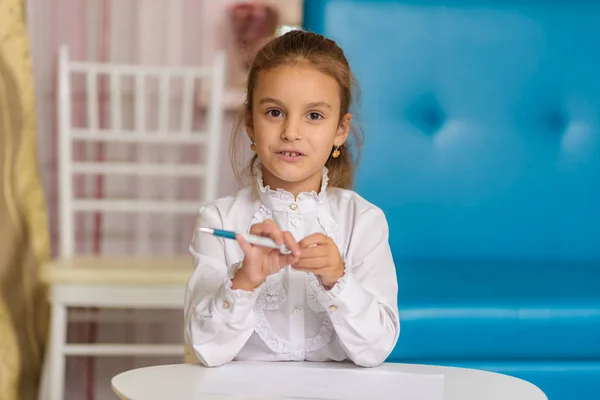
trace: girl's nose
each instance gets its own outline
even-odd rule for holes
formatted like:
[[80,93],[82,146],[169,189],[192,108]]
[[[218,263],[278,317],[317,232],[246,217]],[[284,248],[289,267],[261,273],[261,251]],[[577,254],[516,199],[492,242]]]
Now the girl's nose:
[[289,141],[299,140],[301,137],[299,129],[298,123],[295,122],[290,120],[284,126],[281,134],[281,138],[284,140]]

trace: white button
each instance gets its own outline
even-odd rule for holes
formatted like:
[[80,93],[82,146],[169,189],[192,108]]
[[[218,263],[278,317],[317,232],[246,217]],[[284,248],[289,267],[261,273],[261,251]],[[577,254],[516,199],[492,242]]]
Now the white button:
[[298,357],[300,357],[302,353],[300,350],[299,350],[295,352],[295,356]]
[[297,308],[293,310],[293,314],[296,316],[298,316],[300,314],[300,310]]
[[291,223],[291,225],[295,227],[296,225],[297,227],[298,221],[296,220],[292,220]]

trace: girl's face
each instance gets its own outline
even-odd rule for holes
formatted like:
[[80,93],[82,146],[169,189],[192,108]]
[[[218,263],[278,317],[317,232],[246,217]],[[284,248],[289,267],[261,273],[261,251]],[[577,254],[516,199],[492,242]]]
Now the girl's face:
[[335,79],[308,65],[283,65],[261,73],[254,88],[252,116],[247,115],[246,128],[250,139],[255,141],[256,151],[263,168],[264,185],[283,189],[297,195],[301,192],[314,190],[318,191],[321,182],[322,170],[334,147],[344,143],[349,133],[351,114],[346,114],[340,122],[340,88]]

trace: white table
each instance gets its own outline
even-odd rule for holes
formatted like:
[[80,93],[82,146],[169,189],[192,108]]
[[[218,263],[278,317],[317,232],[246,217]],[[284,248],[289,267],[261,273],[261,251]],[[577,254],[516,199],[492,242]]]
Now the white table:
[[[394,373],[399,378],[405,374],[443,375],[444,393],[444,400],[548,400],[543,392],[533,384],[516,378],[500,374],[470,369],[421,365],[387,363],[375,368],[361,368],[350,363],[282,362],[259,363],[255,362],[233,362],[222,367],[214,368],[206,368],[197,364],[179,364],[158,366],[135,369],[119,374],[112,379],[112,388],[119,398],[126,400],[185,400],[192,399],[215,400],[231,400],[250,399],[254,400],[297,399],[302,397],[294,397],[295,393],[287,393],[283,396],[269,397],[261,397],[257,395],[255,381],[263,380],[272,386],[289,379],[290,373],[306,376],[303,372],[330,374],[337,374],[337,382],[340,374],[348,374],[348,380],[358,377],[362,379],[376,372]],[[209,385],[216,385],[227,393],[213,394],[200,394]],[[246,389],[244,395],[240,395],[239,385],[245,379],[254,383],[243,385]],[[324,392],[320,400],[333,397]],[[231,393],[227,392],[229,387],[227,382],[232,382]],[[329,393],[336,393],[336,388],[332,387]],[[237,390],[233,387],[235,382],[238,386]]]

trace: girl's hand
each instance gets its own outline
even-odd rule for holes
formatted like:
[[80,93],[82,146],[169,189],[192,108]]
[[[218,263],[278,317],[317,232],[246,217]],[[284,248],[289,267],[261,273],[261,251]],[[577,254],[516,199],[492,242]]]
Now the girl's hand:
[[325,235],[318,233],[306,237],[299,243],[301,254],[298,262],[292,264],[294,269],[315,274],[320,278],[322,284],[328,289],[332,288],[335,284],[344,274],[344,264],[338,249],[332,239]]
[[252,226],[250,230],[251,234],[268,237],[275,241],[278,245],[285,244],[292,254],[286,255],[280,253],[279,250],[258,246],[252,245],[239,235],[236,238],[244,253],[244,259],[242,263],[242,267],[236,273],[232,281],[232,288],[252,291],[263,283],[269,275],[276,273],[287,265],[296,263],[299,259],[300,249],[298,244],[290,232],[282,232],[276,224],[270,220],[266,220],[263,222]]

